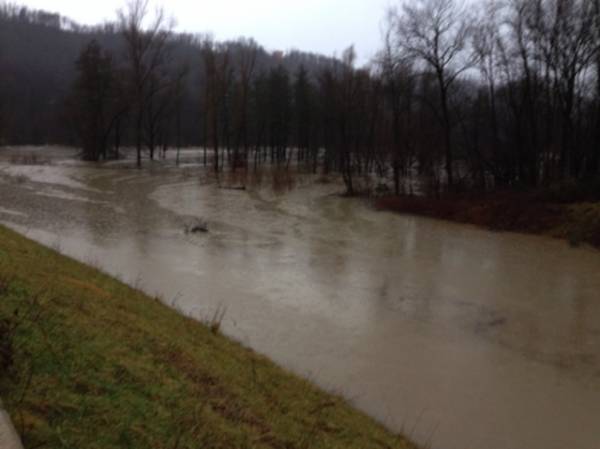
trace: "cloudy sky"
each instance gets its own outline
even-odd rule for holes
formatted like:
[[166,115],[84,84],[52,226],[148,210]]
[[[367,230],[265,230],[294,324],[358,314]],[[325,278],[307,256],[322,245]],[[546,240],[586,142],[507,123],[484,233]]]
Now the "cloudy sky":
[[[254,38],[269,50],[285,50],[293,48],[327,54],[339,53],[348,46],[355,43],[360,62],[365,63],[376,52],[380,44],[380,24],[387,7],[397,0],[188,0],[163,1],[166,10],[176,18],[178,31],[195,32],[212,32],[217,39],[222,40],[242,36]],[[23,0],[18,2],[33,8],[58,12],[83,24],[95,24],[114,19],[116,10],[124,4],[125,0],[84,1],[78,0]]]

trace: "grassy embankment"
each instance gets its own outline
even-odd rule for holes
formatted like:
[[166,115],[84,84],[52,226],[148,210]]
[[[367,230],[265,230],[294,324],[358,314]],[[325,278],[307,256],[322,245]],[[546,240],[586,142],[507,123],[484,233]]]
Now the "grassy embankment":
[[309,383],[287,372],[263,357],[221,335],[214,329],[182,316],[159,301],[130,288],[108,276],[28,240],[0,226],[0,393],[27,448],[170,448],[412,448],[405,438],[391,433],[338,398],[324,393]]
[[499,231],[507,231],[546,235],[567,240],[574,245],[585,243],[600,248],[600,197],[600,192],[589,192],[576,187],[558,186],[554,188],[536,192],[526,192],[510,191],[485,194],[448,194],[439,198],[408,196],[391,196],[375,199],[375,207],[379,209],[471,224]]

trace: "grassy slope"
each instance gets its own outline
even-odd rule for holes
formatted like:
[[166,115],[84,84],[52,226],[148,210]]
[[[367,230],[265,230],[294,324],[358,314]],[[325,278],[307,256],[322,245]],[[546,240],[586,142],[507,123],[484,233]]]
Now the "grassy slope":
[[[205,326],[182,316],[159,302],[91,268],[64,257],[0,226],[0,337],[4,336],[4,365],[10,352],[15,359],[10,369],[0,366],[0,392],[27,448],[255,448],[413,448],[404,438],[392,434],[338,398],[324,393],[305,381],[283,370],[265,358],[220,335],[215,335]],[[12,351],[7,351],[7,335],[11,335]]]

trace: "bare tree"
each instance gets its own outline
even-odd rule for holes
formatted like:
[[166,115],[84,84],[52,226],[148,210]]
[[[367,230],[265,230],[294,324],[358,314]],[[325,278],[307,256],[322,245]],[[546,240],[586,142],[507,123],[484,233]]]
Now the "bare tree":
[[[163,90],[165,85],[162,79],[164,75],[164,70],[167,64],[167,43],[172,25],[167,19],[162,9],[157,10],[152,18],[148,19],[149,0],[130,0],[125,9],[118,12],[120,31],[126,42],[131,98],[134,108],[134,131],[137,162],[137,166],[141,168],[141,158],[144,141],[144,121],[150,113],[149,109],[158,94]],[[146,22],[150,23],[145,27]]]
[[496,185],[505,185],[508,181],[508,176],[502,168],[502,154],[500,142],[500,132],[499,127],[497,91],[500,54],[500,50],[502,43],[502,38],[500,33],[501,21],[500,15],[502,6],[498,0],[486,0],[481,7],[481,15],[474,29],[472,37],[472,48],[474,59],[486,86],[491,134],[490,159],[487,152],[477,151],[478,155],[481,160],[493,173]]
[[471,30],[464,5],[454,0],[419,0],[404,3],[401,13],[396,12],[396,44],[402,47],[406,53],[423,64],[424,68],[432,70],[437,80],[441,112],[439,117],[444,129],[445,163],[448,185],[451,189],[454,184],[454,173],[453,166],[454,158],[452,142],[452,122],[450,108],[450,90],[453,84],[461,74],[473,66],[473,61],[465,51]]
[[595,114],[593,140],[592,148],[588,157],[587,170],[587,177],[593,177],[597,175],[600,169],[600,0],[593,0],[593,10],[594,24],[593,31],[596,49],[594,65],[596,79],[594,105]]
[[351,134],[356,130],[352,128],[352,113],[357,99],[356,90],[357,85],[354,65],[356,60],[356,53],[354,47],[352,46],[343,51],[338,90],[339,94],[339,109],[338,113],[339,143],[338,151],[340,155],[340,168],[348,194],[352,196],[355,192],[354,189],[353,144]]
[[[217,46],[209,37],[203,43],[201,52],[205,70],[205,77],[206,79],[204,97],[205,109],[205,120],[208,135],[211,139],[214,153],[213,156],[214,170],[217,174],[221,169],[220,161],[220,135],[228,133],[228,115],[226,101],[228,90],[231,83],[232,75],[229,48],[225,46],[221,47]],[[227,142],[228,137],[226,134],[225,138]],[[205,165],[206,163],[206,151],[205,153]]]
[[248,140],[248,118],[249,100],[251,84],[254,74],[258,52],[258,45],[252,40],[240,40],[239,43],[237,74],[238,72],[238,79],[236,85],[236,97],[237,101],[236,106],[233,111],[236,116],[234,126],[236,135],[234,145],[233,168],[235,169],[239,163],[239,150],[241,145],[244,151],[243,160],[244,165],[247,165],[249,143]]
[[115,100],[116,88],[116,78],[111,55],[102,50],[96,41],[92,40],[82,51],[76,63],[78,75],[73,87],[71,104],[72,112],[75,117],[73,121],[78,132],[83,151],[83,160],[96,161],[101,157],[106,159],[109,136],[116,121],[112,118],[119,114],[118,104]]
[[394,45],[394,39],[396,23],[396,17],[395,10],[389,10],[387,15],[386,28],[384,34],[384,48],[379,54],[377,59],[388,107],[391,113],[391,129],[392,137],[391,160],[395,194],[400,195],[400,184],[402,172],[408,172],[413,146],[413,126],[412,121],[415,90],[415,80],[413,62],[411,56],[404,51],[403,47]]
[[595,20],[594,13],[594,0],[547,0],[539,3],[539,13],[531,16],[538,20],[532,20],[529,24],[533,38],[540,43],[542,61],[550,79],[559,106],[561,117],[561,146],[559,158],[559,172],[562,177],[579,174],[582,160],[580,151],[574,140],[575,117],[578,87],[582,81],[581,77],[596,55],[598,49],[594,33]]

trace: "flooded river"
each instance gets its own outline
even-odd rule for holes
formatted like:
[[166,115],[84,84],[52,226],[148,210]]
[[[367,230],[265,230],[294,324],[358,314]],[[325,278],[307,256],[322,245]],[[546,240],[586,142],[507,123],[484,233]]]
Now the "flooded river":
[[[355,405],[392,428],[436,449],[600,449],[600,252],[587,248],[573,249],[563,242],[545,238],[493,232],[429,219],[373,211],[364,201],[339,198],[340,185],[303,177],[287,192],[275,193],[267,183],[243,191],[220,188],[187,153],[180,168],[156,162],[139,171],[109,164],[97,166],[74,163],[72,150],[0,149],[0,221],[39,241],[115,275],[200,319],[212,316],[217,309],[225,310],[224,332],[331,391],[344,395]],[[206,220],[210,233],[194,235],[183,232],[187,223]]]

